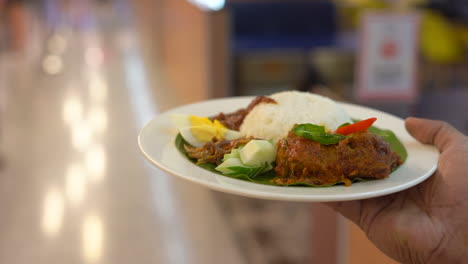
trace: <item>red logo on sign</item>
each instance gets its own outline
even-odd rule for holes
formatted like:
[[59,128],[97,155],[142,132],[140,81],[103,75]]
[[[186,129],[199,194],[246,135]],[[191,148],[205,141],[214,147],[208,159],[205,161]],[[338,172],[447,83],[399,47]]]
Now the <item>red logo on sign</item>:
[[382,43],[380,52],[383,57],[387,59],[391,59],[397,56],[398,54],[398,45],[393,41],[387,41],[383,43]]

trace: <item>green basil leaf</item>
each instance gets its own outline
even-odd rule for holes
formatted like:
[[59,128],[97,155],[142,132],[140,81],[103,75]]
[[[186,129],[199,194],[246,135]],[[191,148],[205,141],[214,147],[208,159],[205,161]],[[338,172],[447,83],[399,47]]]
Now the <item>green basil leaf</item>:
[[310,132],[325,133],[325,127],[316,125],[308,123],[306,124],[300,124],[296,126],[295,125],[294,131],[306,131]]
[[338,128],[339,128],[350,125],[352,123],[347,123],[349,122],[345,123],[339,126]]
[[311,124],[300,124],[302,125],[298,125],[293,129],[293,133],[301,137],[307,138],[307,139],[319,142],[320,143],[326,145],[335,144],[342,140],[346,138],[345,136],[338,134],[331,134],[325,133],[325,130],[323,126],[318,126]]

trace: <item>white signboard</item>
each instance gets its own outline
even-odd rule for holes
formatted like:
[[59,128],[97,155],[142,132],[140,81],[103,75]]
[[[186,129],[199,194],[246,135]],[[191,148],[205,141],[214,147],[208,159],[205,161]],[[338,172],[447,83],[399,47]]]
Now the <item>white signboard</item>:
[[357,99],[362,101],[379,100],[389,101],[394,100],[409,102],[414,101],[417,95],[416,83],[417,81],[417,49],[419,30],[419,16],[414,14],[408,14],[402,15],[379,13],[364,14],[361,30],[359,68],[357,79]]

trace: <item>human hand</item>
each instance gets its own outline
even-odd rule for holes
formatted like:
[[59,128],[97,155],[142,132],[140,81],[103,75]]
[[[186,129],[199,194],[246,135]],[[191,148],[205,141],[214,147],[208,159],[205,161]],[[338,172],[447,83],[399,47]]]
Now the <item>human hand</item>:
[[444,122],[413,118],[407,118],[406,123],[406,128],[416,139],[425,144],[435,145],[441,153],[438,164],[438,169],[429,179],[414,187],[404,191],[390,195],[371,199],[345,202],[328,203],[331,207],[358,225],[367,235],[370,240],[383,252],[397,261],[404,263],[466,263],[468,259],[468,138],[454,128]]

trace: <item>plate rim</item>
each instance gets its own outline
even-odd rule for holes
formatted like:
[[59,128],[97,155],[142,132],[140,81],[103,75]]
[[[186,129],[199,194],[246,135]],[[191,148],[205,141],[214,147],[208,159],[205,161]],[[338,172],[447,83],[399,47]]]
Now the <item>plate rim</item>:
[[[260,191],[253,192],[235,188],[231,188],[215,183],[184,175],[173,170],[155,160],[145,151],[145,147],[142,144],[142,134],[156,119],[182,108],[192,107],[197,105],[222,101],[229,101],[234,99],[238,100],[255,98],[255,96],[237,96],[235,97],[226,97],[206,100],[178,106],[167,110],[156,115],[140,129],[137,139],[140,151],[147,161],[164,172],[171,175],[208,188],[214,190],[227,193],[248,197],[260,199],[288,201],[303,202],[329,202],[346,201],[367,199],[377,197],[388,195],[394,193],[411,188],[426,180],[434,174],[438,167],[437,162],[424,174],[417,178],[399,185],[376,191],[361,192],[352,194],[328,196],[313,194],[303,195],[305,194],[289,194]],[[403,122],[405,121],[398,116],[365,106],[350,103],[335,101],[339,104],[374,111],[397,119]],[[312,187],[306,187],[294,186],[290,187],[274,186],[267,186],[275,188],[305,188],[309,189]],[[206,173],[224,177],[226,176],[216,174],[205,169]],[[227,177],[228,179],[237,180],[239,179]],[[175,136],[169,141],[173,143]],[[244,181],[251,184],[259,184]]]

